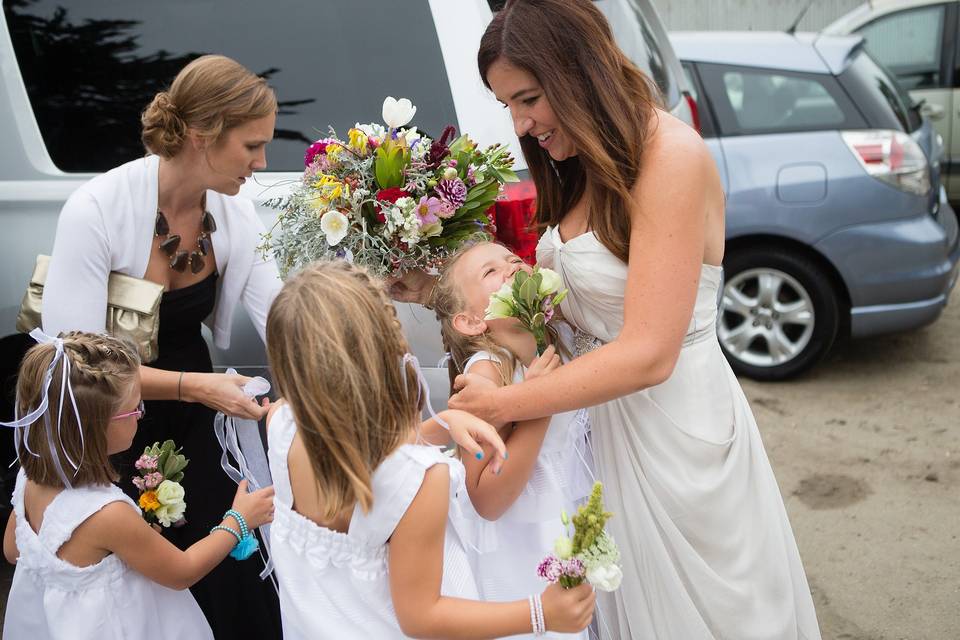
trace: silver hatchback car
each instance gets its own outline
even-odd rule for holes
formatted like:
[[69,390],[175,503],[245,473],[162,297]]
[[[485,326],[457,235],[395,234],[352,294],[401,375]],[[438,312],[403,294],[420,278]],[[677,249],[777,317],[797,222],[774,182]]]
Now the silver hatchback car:
[[783,379],[796,375],[823,358],[839,335],[859,337],[920,327],[937,319],[956,281],[959,255],[957,219],[940,184],[942,140],[890,74],[870,57],[860,37],[820,37],[810,34],[709,32],[670,35],[692,83],[703,134],[719,167],[727,198],[727,248],[719,339],[735,371],[757,379]]

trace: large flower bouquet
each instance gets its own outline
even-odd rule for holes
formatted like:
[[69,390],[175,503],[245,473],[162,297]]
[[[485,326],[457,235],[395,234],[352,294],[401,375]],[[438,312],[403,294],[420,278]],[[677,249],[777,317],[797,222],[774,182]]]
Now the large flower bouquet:
[[303,178],[289,196],[266,202],[280,211],[274,228],[266,235],[261,249],[273,252],[283,276],[317,259],[344,258],[367,267],[381,276],[398,276],[417,268],[432,273],[442,260],[468,240],[488,238],[492,224],[487,212],[500,193],[503,183],[518,180],[512,169],[513,160],[506,147],[497,144],[482,150],[465,135],[454,138],[455,128],[447,126],[438,139],[432,140],[408,125],[417,110],[408,99],[386,98],[383,105],[384,124],[357,124],[343,140],[330,128],[330,136],[317,141],[307,148]]
[[184,474],[184,470],[189,461],[176,446],[172,440],[166,440],[162,445],[158,442],[145,448],[143,454],[134,464],[140,475],[131,480],[141,493],[138,502],[147,521],[158,523],[165,527],[179,526],[185,522],[184,515],[186,507],[185,492],[181,484]]
[[[613,591],[619,588],[623,576],[620,564],[620,552],[613,539],[605,529],[605,523],[613,514],[605,511],[602,495],[602,483],[596,481],[587,504],[579,507],[578,511],[572,518],[574,533],[572,538],[565,535],[556,540],[554,553],[547,556],[538,567],[538,575],[549,582],[559,582],[565,589],[580,585],[585,579],[596,588],[605,591]],[[564,525],[568,527],[570,520],[565,512],[561,516]]]

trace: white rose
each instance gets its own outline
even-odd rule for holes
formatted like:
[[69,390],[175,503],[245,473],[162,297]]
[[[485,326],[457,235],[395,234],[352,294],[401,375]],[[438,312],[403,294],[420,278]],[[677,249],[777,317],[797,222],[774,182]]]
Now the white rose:
[[509,318],[514,316],[514,308],[510,301],[513,300],[512,282],[508,282],[503,284],[498,291],[492,294],[487,308],[485,311],[485,320]]
[[413,106],[410,100],[405,98],[398,100],[389,96],[384,99],[382,110],[383,121],[391,128],[395,129],[403,126],[409,123],[413,118],[416,112],[417,108]]
[[554,551],[557,557],[562,560],[569,559],[573,553],[573,542],[568,536],[561,536],[556,539],[554,547]]
[[330,210],[321,216],[321,229],[325,235],[329,246],[334,246],[340,243],[347,234],[349,229],[349,222],[345,215],[338,211],[334,210]]
[[183,488],[179,483],[167,480],[164,480],[156,490],[157,499],[160,505],[154,512],[154,514],[163,526],[169,526],[182,518],[185,511],[186,505],[184,500],[185,492]]
[[606,566],[599,566],[588,569],[586,575],[587,581],[601,591],[611,592],[619,588],[623,576],[621,568],[615,564],[611,564]]
[[540,268],[538,271],[542,278],[538,293],[542,297],[552,294],[557,293],[560,289],[562,285],[562,280],[558,273],[552,270],[544,268]]

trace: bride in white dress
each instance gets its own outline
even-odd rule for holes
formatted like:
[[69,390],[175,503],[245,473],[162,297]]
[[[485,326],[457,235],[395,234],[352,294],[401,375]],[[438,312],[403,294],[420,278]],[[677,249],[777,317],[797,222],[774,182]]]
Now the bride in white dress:
[[558,270],[570,292],[561,311],[577,331],[575,360],[543,378],[495,389],[473,376],[460,376],[450,405],[502,424],[589,406],[597,467],[613,517],[608,524],[623,553],[624,583],[604,601],[601,634],[612,639],[743,640],[820,639],[812,599],[783,502],[747,400],[719,349],[715,327],[724,243],[724,199],[714,162],[699,136],[685,124],[657,108],[646,79],[615,46],[605,19],[589,0],[526,0],[509,3],[494,19],[480,44],[480,75],[510,111],[538,192],[537,221],[548,225],[537,250],[539,264]]

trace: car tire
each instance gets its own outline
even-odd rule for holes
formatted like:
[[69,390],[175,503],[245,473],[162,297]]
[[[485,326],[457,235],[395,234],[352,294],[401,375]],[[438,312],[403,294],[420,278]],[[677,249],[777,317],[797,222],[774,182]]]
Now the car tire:
[[717,329],[722,349],[735,373],[760,381],[784,380],[796,376],[820,361],[832,346],[838,334],[840,303],[836,288],[827,272],[814,260],[797,252],[778,248],[749,247],[729,253],[724,262],[725,278]]

